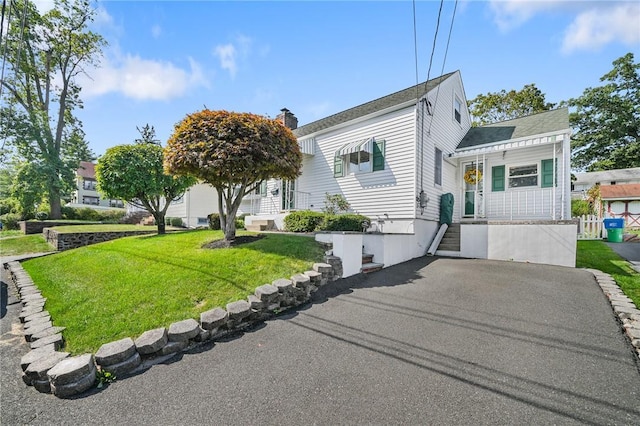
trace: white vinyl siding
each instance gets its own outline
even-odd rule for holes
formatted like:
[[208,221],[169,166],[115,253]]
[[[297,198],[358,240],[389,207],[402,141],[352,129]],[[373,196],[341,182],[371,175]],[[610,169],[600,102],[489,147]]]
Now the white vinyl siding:
[[[418,122],[418,132],[422,131],[422,139],[423,147],[422,151],[423,159],[422,164],[418,160],[416,179],[416,197],[422,187],[430,200],[422,213],[417,205],[416,217],[429,220],[439,220],[440,197],[445,193],[453,193],[456,197],[459,186],[456,167],[446,158],[453,152],[472,124],[466,107],[462,106],[460,124],[452,118],[452,106],[456,97],[461,100],[465,98],[464,91],[459,73],[455,73],[441,84],[439,90],[436,88],[427,95],[432,105],[433,115],[424,114],[424,123]],[[435,167],[434,154],[436,146],[443,151],[443,173],[441,186],[434,185],[435,177]],[[424,168],[422,175],[420,171],[421,164]],[[420,150],[418,150],[416,156],[420,156]]]
[[[485,155],[484,176],[484,199],[485,215],[488,220],[533,219],[551,219],[555,208],[556,218],[560,218],[562,207],[562,182],[559,182],[557,187],[542,188],[540,180],[541,161],[553,158],[554,148],[559,148],[560,144],[550,144],[546,145],[524,148],[489,154]],[[492,171],[500,166],[504,166],[504,190],[494,191]],[[459,219],[462,206],[463,192],[459,188],[455,193],[454,209],[456,218]],[[562,168],[561,152],[556,153],[558,167]],[[468,161],[476,161],[476,156],[460,159],[461,164]],[[563,170],[557,169],[557,177],[563,176]],[[511,184],[512,179],[519,180],[516,187]],[[483,158],[481,154],[477,160],[481,163]],[[536,185],[527,185],[532,183],[535,178]]]
[[[302,175],[298,179],[297,190],[309,193],[309,203],[312,210],[320,211],[324,206],[325,194],[342,194],[347,198],[353,211],[371,217],[386,215],[393,218],[409,218],[413,217],[415,195],[414,191],[415,135],[414,107],[412,106],[333,131],[315,135],[316,148],[314,157],[303,157]],[[373,172],[347,173],[341,177],[334,177],[334,161],[336,151],[347,144],[372,137],[377,141],[385,140],[384,153],[384,170],[377,170]]]

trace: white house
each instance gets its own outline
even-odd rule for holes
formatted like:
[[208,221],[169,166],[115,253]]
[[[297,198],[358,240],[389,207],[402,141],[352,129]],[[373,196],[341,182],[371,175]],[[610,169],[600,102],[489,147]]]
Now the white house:
[[196,184],[190,188],[179,198],[171,202],[166,212],[165,217],[170,218],[176,217],[181,218],[184,226],[189,228],[208,227],[208,214],[218,213],[218,199],[216,190],[208,184]]
[[123,201],[114,199],[109,199],[103,198],[97,190],[97,183],[95,175],[95,165],[93,162],[81,161],[75,174],[76,188],[72,195],[72,201],[65,206],[79,208],[91,208],[95,210],[119,210],[125,208]]
[[524,261],[575,266],[576,225],[566,220],[570,218],[569,131],[568,110],[561,109],[472,129],[460,72],[456,71],[363,104],[300,127],[294,115],[286,109],[278,116],[296,135],[303,154],[302,175],[291,182],[269,181],[244,199],[239,213],[251,215],[244,220],[249,225],[269,220],[278,229],[283,229],[283,218],[292,210],[322,210],[326,194],[342,194],[350,203],[352,210],[371,219],[369,233],[335,233],[318,235],[318,239],[333,241],[334,253],[342,258],[346,276],[359,272],[362,266],[362,250],[374,256],[374,261],[387,267],[425,254],[433,244],[437,248],[447,227],[440,224],[440,199],[445,194],[452,194],[454,199],[453,223],[437,253],[453,256]]

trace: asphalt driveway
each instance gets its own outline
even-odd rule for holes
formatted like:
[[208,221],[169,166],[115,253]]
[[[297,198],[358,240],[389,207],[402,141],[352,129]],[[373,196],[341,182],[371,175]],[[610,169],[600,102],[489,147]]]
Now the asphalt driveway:
[[134,377],[125,378],[100,391],[67,401],[26,388],[20,379],[18,360],[27,350],[14,321],[18,305],[9,305],[1,324],[1,424],[138,424],[171,425],[212,424],[511,424],[640,424],[640,375],[636,358],[606,299],[590,273],[577,269],[508,262],[436,258],[422,258],[375,273],[364,279],[343,280],[334,294],[318,294],[316,303],[270,321],[237,338],[201,347]]

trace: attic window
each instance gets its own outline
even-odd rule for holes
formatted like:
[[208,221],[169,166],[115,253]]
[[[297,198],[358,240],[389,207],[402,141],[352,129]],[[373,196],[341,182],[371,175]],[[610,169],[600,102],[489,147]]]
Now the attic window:
[[454,116],[455,120],[459,123],[461,123],[461,112],[462,104],[460,100],[456,96],[454,100]]

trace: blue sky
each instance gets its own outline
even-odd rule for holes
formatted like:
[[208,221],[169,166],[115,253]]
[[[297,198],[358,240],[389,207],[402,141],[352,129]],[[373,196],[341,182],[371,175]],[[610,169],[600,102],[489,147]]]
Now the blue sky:
[[[103,1],[96,3],[97,15],[92,29],[109,41],[99,68],[87,70],[92,78],[82,78],[84,109],[78,112],[91,148],[100,156],[108,147],[133,141],[139,135],[135,126],[153,125],[164,145],[178,120],[205,107],[275,116],[283,106],[292,111],[302,125],[416,84],[413,1],[406,0],[388,1],[318,1],[252,1]],[[468,100],[485,93],[522,88],[526,84],[534,83],[552,103],[581,95],[586,88],[600,85],[600,77],[612,69],[612,62],[630,51],[640,61],[640,3],[628,1],[458,1],[448,52],[444,63],[445,50],[455,2],[448,0],[444,2],[430,77],[460,69]],[[426,80],[440,1],[415,1],[419,81]]]

